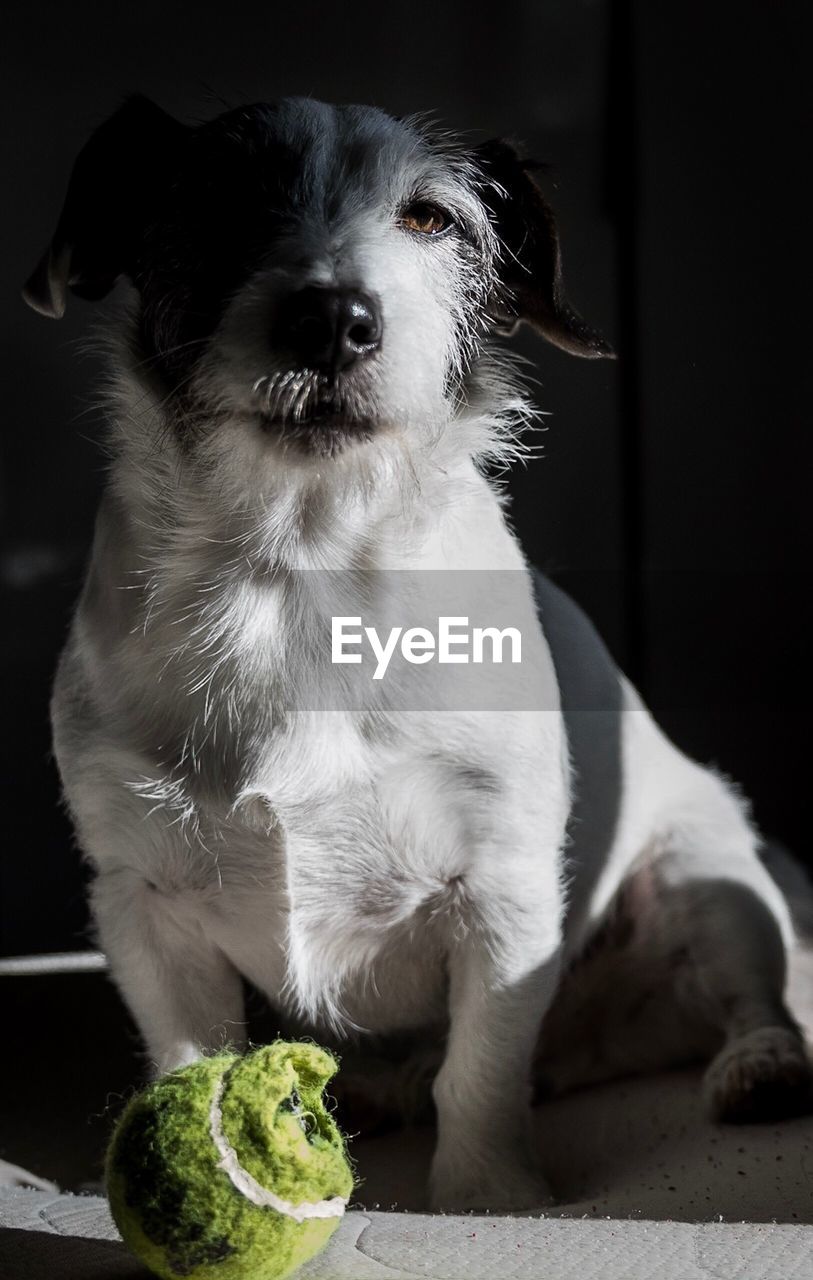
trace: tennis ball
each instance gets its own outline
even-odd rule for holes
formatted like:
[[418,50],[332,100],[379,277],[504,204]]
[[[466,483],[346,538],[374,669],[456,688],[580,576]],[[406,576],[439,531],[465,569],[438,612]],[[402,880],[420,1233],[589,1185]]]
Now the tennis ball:
[[276,1042],[242,1056],[229,1052],[206,1058],[156,1081],[129,1102],[113,1133],[106,1161],[106,1183],[112,1214],[124,1241],[143,1263],[164,1280],[281,1280],[322,1249],[339,1223],[354,1183],[342,1137],[321,1096],[338,1067],[332,1055],[313,1044]]

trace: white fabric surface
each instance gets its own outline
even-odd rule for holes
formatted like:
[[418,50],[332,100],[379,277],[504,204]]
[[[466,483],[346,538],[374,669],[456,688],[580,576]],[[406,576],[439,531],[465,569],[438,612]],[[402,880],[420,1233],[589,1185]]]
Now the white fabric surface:
[[[813,1274],[813,1227],[749,1224],[694,1224],[670,1222],[434,1216],[351,1211],[343,1221],[325,1252],[301,1269],[300,1280],[523,1280],[725,1280],[809,1280]],[[5,1280],[131,1280],[147,1275],[120,1245],[104,1199],[58,1195],[18,1189],[0,1193],[0,1276]]]

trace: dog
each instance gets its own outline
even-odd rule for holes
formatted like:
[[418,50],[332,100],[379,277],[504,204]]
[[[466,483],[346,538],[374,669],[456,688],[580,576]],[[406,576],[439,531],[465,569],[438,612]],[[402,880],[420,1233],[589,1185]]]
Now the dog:
[[[664,737],[575,604],[528,566],[508,524],[497,473],[519,450],[530,407],[500,336],[525,322],[560,349],[590,359],[612,352],[566,300],[555,219],[529,164],[504,140],[475,145],[376,109],[296,99],[236,108],[191,127],[136,96],[97,130],[78,157],[52,243],[24,290],[27,301],[46,316],[61,317],[69,293],[97,300],[125,280],[128,300],[110,338],[110,469],[83,591],[56,677],[52,711],[55,754],[80,845],[93,868],[92,911],[115,980],[140,1029],[155,1072],[169,1072],[244,1036],[244,980],[316,1035],[437,1033],[442,1057],[431,1087],[438,1125],[429,1196],[436,1209],[534,1210],[550,1201],[543,1157],[528,1142],[531,1094],[700,1056],[711,1114],[732,1121],[789,1114],[810,1104],[811,1068],[801,1033],[783,998],[793,928],[785,899],[764,866],[745,803],[725,780],[686,758]],[[397,697],[332,661],[323,626],[326,617],[408,619],[415,582],[477,583],[485,573],[533,653],[533,703],[497,696],[498,662],[459,694],[436,666],[401,663]]]

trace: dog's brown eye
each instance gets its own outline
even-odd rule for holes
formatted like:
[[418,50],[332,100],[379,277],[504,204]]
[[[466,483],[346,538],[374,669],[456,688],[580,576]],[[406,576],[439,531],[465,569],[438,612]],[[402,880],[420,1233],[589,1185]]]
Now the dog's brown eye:
[[452,225],[452,220],[449,214],[437,205],[427,202],[415,202],[403,208],[398,219],[398,225],[403,229],[423,235],[436,236],[449,229]]

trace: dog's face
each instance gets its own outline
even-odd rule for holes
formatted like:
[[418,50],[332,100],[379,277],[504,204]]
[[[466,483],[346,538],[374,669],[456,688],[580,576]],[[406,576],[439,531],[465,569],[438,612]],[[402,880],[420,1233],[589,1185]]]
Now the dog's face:
[[472,149],[370,107],[334,107],[303,98],[239,108],[195,128],[181,125],[144,99],[134,98],[97,131],[78,158],[54,241],[26,288],[27,301],[47,315],[61,315],[68,287],[83,297],[101,297],[123,274],[137,290],[138,310],[132,333],[133,364],[164,405],[185,448],[232,449],[236,430],[254,455],[279,445],[301,459],[335,457],[391,432],[403,437],[437,430],[468,403],[489,332],[527,319],[555,344],[582,356],[609,355],[609,349],[564,302],[557,236],[551,212],[511,147],[498,141]]

